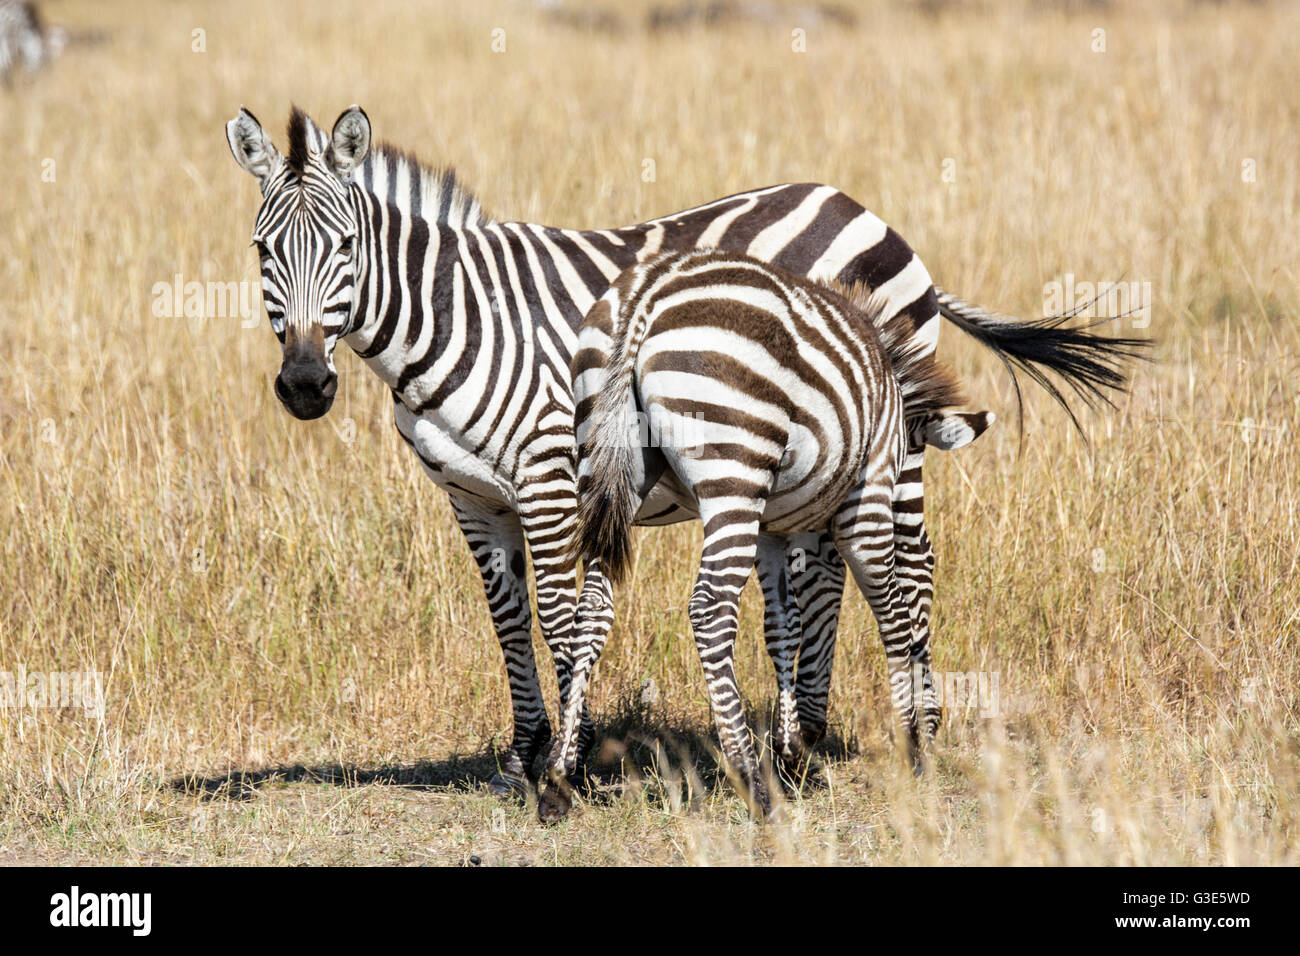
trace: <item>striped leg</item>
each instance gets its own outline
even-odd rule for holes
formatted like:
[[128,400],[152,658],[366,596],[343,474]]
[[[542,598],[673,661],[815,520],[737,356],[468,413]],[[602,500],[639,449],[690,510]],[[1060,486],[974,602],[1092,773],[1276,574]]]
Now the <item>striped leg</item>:
[[935,558],[924,522],[924,494],[922,476],[925,445],[910,447],[894,493],[894,536],[897,574],[904,598],[913,614],[914,635],[910,654],[915,696],[921,708],[921,729],[926,740],[933,739],[941,722],[941,707],[931,669],[930,626]]
[[802,622],[802,634],[798,662],[796,689],[799,719],[805,748],[810,749],[820,741],[826,730],[830,681],[845,575],[844,563],[829,534],[793,535],[789,555],[792,583]]
[[[804,629],[799,658],[797,690],[802,729],[808,748],[816,744],[825,731],[831,673],[843,585],[844,565],[829,536],[823,535],[814,544],[792,538],[791,557],[794,587],[803,615]],[[935,737],[941,718],[941,707],[932,673],[929,640],[935,558],[924,524],[923,466],[925,445],[910,448],[895,489],[893,503],[896,571],[905,604],[912,610],[915,633],[910,655],[917,697],[921,702],[922,729],[927,739]]]
[[570,808],[572,781],[591,742],[584,739],[585,728],[589,723],[586,717],[586,694],[594,667],[602,652],[613,621],[613,600],[611,582],[603,575],[598,560],[586,566],[582,594],[578,602],[573,641],[574,664],[569,696],[564,706],[559,732],[555,737],[547,763],[548,786],[539,799],[539,815],[543,822],[554,822],[564,817]]
[[910,664],[913,639],[913,617],[903,595],[896,570],[894,540],[894,521],[891,490],[875,485],[868,485],[859,489],[840,511],[835,520],[836,541],[848,567],[874,614],[885,650],[892,699],[898,723],[906,738],[908,753],[914,772],[920,772],[917,718]]
[[511,697],[514,725],[512,742],[489,786],[492,791],[499,794],[524,788],[533,760],[550,735],[550,727],[534,660],[531,635],[531,611],[528,592],[522,528],[516,515],[510,512],[494,512],[461,498],[451,496],[451,503],[457,520],[482,574],[486,597],[496,633],[503,652]]
[[700,566],[689,604],[689,614],[725,759],[744,781],[752,805],[765,816],[771,808],[735,676],[734,647],[737,634],[740,594],[756,561],[761,510],[719,510],[702,501],[701,514],[705,535]]
[[[545,641],[554,658],[560,699],[560,713],[565,713],[570,698],[576,651],[574,636],[575,608],[577,599],[576,570],[565,551],[573,533],[577,502],[570,482],[533,482],[519,495],[519,514],[531,553],[536,592],[538,621]],[[594,730],[583,697],[581,704],[576,756],[580,761],[592,742]]]
[[778,692],[776,719],[771,733],[773,750],[780,761],[788,765],[797,763],[804,755],[804,745],[796,699],[795,666],[803,632],[799,606],[791,586],[789,565],[787,559],[787,537],[761,533],[758,540],[756,573],[765,598],[764,632],[767,649],[776,673]]

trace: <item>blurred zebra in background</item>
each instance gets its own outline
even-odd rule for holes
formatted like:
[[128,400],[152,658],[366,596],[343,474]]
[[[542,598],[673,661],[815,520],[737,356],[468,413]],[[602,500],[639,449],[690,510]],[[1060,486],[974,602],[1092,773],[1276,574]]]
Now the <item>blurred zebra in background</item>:
[[67,33],[61,27],[47,27],[35,5],[27,0],[0,0],[0,81],[11,87],[18,74],[31,75],[49,63],[61,53],[67,42]]
[[[939,296],[924,265],[899,235],[846,194],[823,184],[788,184],[745,192],[649,222],[608,230],[575,230],[492,220],[450,172],[432,170],[390,145],[371,146],[371,124],[361,108],[351,107],[327,134],[295,107],[289,122],[289,155],[281,155],[255,117],[244,108],[227,125],[228,144],[238,164],[258,180],[264,198],[254,226],[267,313],[284,352],[274,391],[291,414],[306,420],[328,412],[338,385],[332,352],[345,340],[392,391],[396,426],[435,483],[445,490],[481,573],[496,633],[504,653],[513,704],[514,738],[491,787],[498,791],[521,785],[551,731],[532,653],[527,558],[531,556],[541,632],[555,660],[563,708],[572,674],[576,571],[568,554],[577,508],[571,364],[581,319],[623,269],[659,251],[714,247],[750,255],[797,274],[863,286],[880,296],[879,321],[929,354],[935,349],[941,314],[1046,384],[1044,369],[1059,373],[1086,398],[1104,400],[1104,389],[1124,386],[1123,363],[1141,344],[1064,326],[1061,318],[1025,323],[993,316]],[[828,534],[791,535],[789,589],[800,611],[799,629],[774,625],[768,636],[775,660],[797,644],[798,753],[818,740],[826,726],[827,693],[845,568]],[[922,445],[910,449],[895,489],[894,519],[900,581],[921,619],[928,621],[933,557],[923,522]],[[653,489],[636,521],[653,525],[688,520],[691,513]],[[784,620],[786,604],[767,594],[770,620]],[[584,711],[578,750],[585,750],[593,731]]]

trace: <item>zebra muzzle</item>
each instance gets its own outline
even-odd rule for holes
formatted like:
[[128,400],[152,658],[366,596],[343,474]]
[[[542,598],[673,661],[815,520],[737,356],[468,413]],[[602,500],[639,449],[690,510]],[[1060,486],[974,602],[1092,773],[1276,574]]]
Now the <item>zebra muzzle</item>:
[[330,408],[337,390],[337,376],[329,367],[322,354],[314,354],[314,350],[287,350],[281,369],[275,380],[275,394],[290,413],[300,420],[311,420],[323,416]]

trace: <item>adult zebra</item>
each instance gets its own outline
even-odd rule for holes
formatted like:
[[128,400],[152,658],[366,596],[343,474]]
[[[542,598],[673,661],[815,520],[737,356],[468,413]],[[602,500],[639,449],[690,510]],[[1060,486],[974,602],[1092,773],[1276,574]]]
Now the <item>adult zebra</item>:
[[[342,113],[328,136],[295,107],[288,123],[288,156],[281,156],[256,118],[244,108],[227,125],[227,139],[237,163],[258,180],[264,198],[252,234],[259,253],[265,306],[284,353],[274,390],[287,409],[302,420],[328,412],[337,384],[332,352],[345,340],[393,392],[396,427],[436,484],[443,488],[480,569],[494,626],[505,657],[514,721],[512,742],[491,785],[498,790],[520,785],[551,732],[532,654],[525,549],[532,555],[540,630],[554,657],[563,708],[574,663],[575,570],[566,556],[577,504],[570,362],[582,316],[626,266],[662,249],[717,248],[746,253],[794,272],[873,288],[882,301],[882,321],[903,324],[907,337],[933,352],[942,314],[1042,381],[1044,368],[1061,374],[1086,397],[1102,398],[1104,389],[1124,385],[1119,363],[1134,345],[1049,321],[1022,323],[994,317],[937,293],[923,265],[899,235],[845,194],[822,184],[783,185],[746,192],[666,217],[618,229],[581,231],[491,220],[449,172],[435,172],[398,149],[372,144],[369,118],[355,105]],[[824,730],[831,661],[844,576],[844,565],[824,535],[793,537],[791,586],[801,613],[801,627],[768,629],[775,665],[798,647],[797,706],[801,745],[813,743]],[[928,620],[933,560],[923,523],[922,448],[909,453],[893,506],[902,586],[916,593],[917,612]],[[666,525],[690,515],[650,495],[639,523]],[[591,741],[591,724],[583,711],[580,751]]]

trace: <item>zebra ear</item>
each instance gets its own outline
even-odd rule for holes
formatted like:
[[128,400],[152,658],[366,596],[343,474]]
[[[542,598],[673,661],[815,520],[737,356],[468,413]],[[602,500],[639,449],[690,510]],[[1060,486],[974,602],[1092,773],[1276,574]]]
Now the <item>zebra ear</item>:
[[275,147],[257,119],[251,112],[241,106],[240,111],[226,126],[228,142],[233,156],[241,167],[256,178],[263,187],[282,161],[281,155]]
[[346,182],[355,168],[365,159],[370,146],[371,128],[367,115],[360,107],[354,104],[341,114],[336,121],[324,159],[327,166],[342,180]]
[[995,415],[988,411],[971,413],[947,413],[933,416],[925,422],[923,435],[925,443],[942,450],[954,450],[970,443],[982,434],[995,420]]

